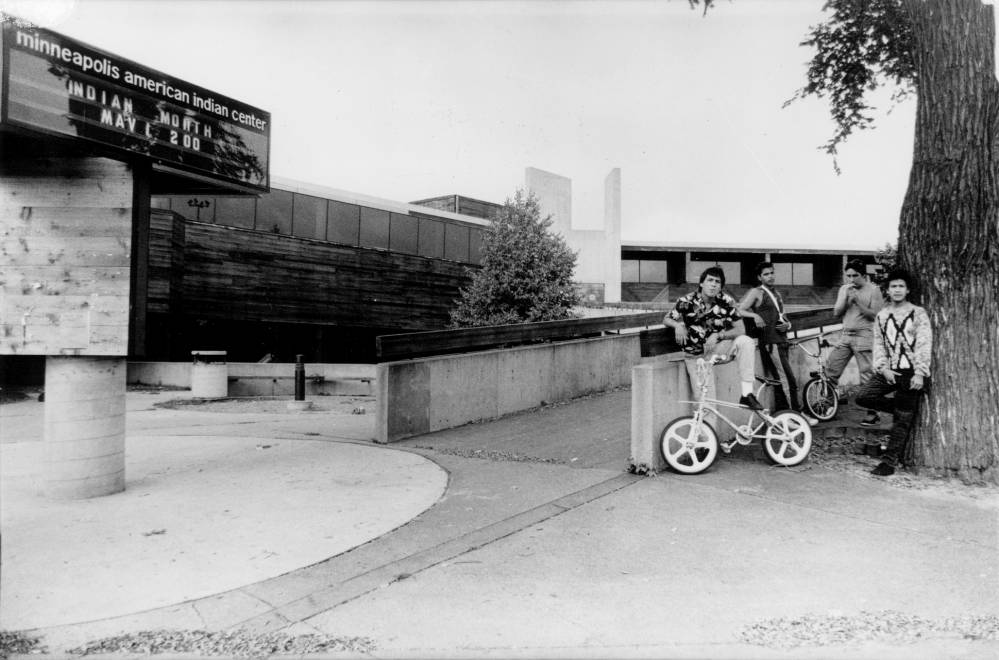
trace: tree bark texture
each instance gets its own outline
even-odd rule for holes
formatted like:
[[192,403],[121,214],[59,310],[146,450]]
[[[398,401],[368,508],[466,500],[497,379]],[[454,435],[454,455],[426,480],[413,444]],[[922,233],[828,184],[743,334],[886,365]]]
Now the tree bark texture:
[[899,226],[899,261],[916,278],[915,300],[926,306],[934,332],[931,389],[924,402],[910,445],[910,455],[921,471],[976,482],[999,483],[999,84],[995,75],[993,7],[976,0],[902,0],[913,28],[918,97],[913,163]]

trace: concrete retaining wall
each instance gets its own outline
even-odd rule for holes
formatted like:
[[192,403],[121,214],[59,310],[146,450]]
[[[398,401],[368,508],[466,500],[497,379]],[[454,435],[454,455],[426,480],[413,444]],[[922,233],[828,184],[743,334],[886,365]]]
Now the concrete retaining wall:
[[[226,365],[228,372],[228,397],[261,396],[294,396],[294,363],[249,363],[231,362]],[[307,364],[305,368],[305,395],[375,395],[376,365],[364,364]],[[191,362],[128,362],[128,383],[191,388]]]
[[631,368],[641,360],[638,334],[622,334],[590,339],[377,364],[378,408],[375,441],[385,443],[527,409],[547,403],[563,401],[589,393],[627,384],[631,380]]
[[[659,471],[667,468],[658,447],[659,435],[668,423],[678,417],[691,414],[693,405],[679,402],[695,398],[681,352],[644,360],[632,368],[631,454],[630,463],[641,470]],[[737,367],[733,362],[715,367],[717,399],[736,402],[741,395]],[[790,353],[791,362],[799,387],[799,396],[810,377],[809,372],[816,368],[815,361],[799,350],[793,348]],[[840,380],[841,386],[850,386],[859,383],[859,373],[852,359]],[[722,441],[734,437],[734,432],[723,422],[708,420]],[[726,415],[734,422],[743,423],[749,414],[725,410]],[[768,388],[761,402],[767,406],[772,406],[772,394]],[[757,352],[756,374],[763,373]],[[835,344],[838,332],[828,336],[830,343]],[[814,352],[816,343],[812,342],[807,347]]]

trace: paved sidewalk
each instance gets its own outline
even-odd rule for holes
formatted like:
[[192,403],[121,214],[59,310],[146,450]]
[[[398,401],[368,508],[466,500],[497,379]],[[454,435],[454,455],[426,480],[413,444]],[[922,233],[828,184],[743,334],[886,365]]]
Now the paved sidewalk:
[[[214,595],[104,619],[84,613],[75,623],[38,629],[51,650],[65,649],[108,635],[161,628],[199,629],[363,637],[372,642],[364,657],[708,657],[761,658],[996,657],[999,653],[999,491],[917,479],[878,479],[866,474],[876,459],[822,455],[795,469],[770,468],[756,447],[739,447],[702,475],[642,477],[625,474],[629,445],[630,391],[616,391],[493,421],[426,435],[384,448],[364,442],[371,416],[345,414],[213,411],[210,407],[165,411],[131,407],[141,393],[130,393],[129,437],[166,438],[185,455],[200,444],[226,445],[235,438],[269,461],[248,461],[230,475],[235,497],[286,516],[301,504],[253,496],[264,479],[248,468],[274,461],[273,449],[290,452],[289,473],[356,452],[367,457],[357,479],[364,482],[368,469],[403,456],[420,482],[447,473],[446,491],[437,501],[433,487],[381,500],[376,514],[419,501],[398,516],[410,522],[373,532],[371,541],[265,579],[254,579]],[[203,536],[178,546],[178,551],[209,543],[227,556],[244,555],[252,533],[231,537],[208,526]],[[303,500],[341,500],[343,474],[302,483]],[[295,526],[305,543],[320,542],[330,518],[328,510],[312,509]],[[108,588],[79,580],[66,588],[89,602]],[[215,494],[210,486],[184,508],[198,512]],[[256,512],[247,511],[235,528],[244,533],[259,524]],[[148,544],[166,540],[170,530],[139,540]],[[91,501],[104,511],[114,497]],[[142,531],[158,527],[143,517]],[[259,451],[256,442],[280,445]],[[4,592],[9,571],[4,557]]]
[[[3,526],[1,616],[4,629],[36,629],[117,617],[198,600],[281,575],[349,550],[398,527],[434,504],[444,493],[448,475],[433,462],[415,454],[359,442],[370,435],[371,416],[349,415],[349,409],[289,413],[284,402],[255,402],[238,405],[245,413],[205,412],[210,406],[189,406],[173,410],[153,407],[167,400],[189,399],[189,393],[129,392],[125,492],[110,496],[77,501],[51,501],[39,495],[37,469],[43,459],[41,436],[43,403],[28,401],[0,406],[0,460],[3,466],[0,514]],[[335,429],[333,435],[294,430],[303,424],[312,429]],[[189,616],[176,621],[191,626]]]

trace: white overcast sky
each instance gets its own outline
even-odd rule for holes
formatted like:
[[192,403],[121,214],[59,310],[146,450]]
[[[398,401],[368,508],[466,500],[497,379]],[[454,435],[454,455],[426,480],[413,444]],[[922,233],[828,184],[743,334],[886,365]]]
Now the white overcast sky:
[[63,34],[272,113],[271,174],[398,201],[456,193],[500,203],[522,185],[527,165],[571,177],[576,226],[591,227],[603,218],[603,178],[614,166],[622,169],[623,241],[877,248],[894,239],[911,162],[914,104],[910,101],[879,119],[876,129],[855,135],[840,151],[841,176],[835,174],[831,158],[817,149],[833,132],[825,103],[812,99],[781,107],[803,83],[809,49],[799,46],[810,26],[822,20],[822,0],[737,0],[719,3],[705,18],[684,1],[494,2],[396,2],[104,0],[0,0],[0,6]]

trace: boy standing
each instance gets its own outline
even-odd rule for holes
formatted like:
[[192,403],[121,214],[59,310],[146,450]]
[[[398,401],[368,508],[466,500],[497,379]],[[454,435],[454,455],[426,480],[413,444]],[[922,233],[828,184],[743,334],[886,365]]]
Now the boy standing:
[[[866,383],[857,398],[858,404],[867,408],[893,413],[893,422],[888,447],[881,463],[871,471],[873,475],[884,476],[893,475],[904,454],[913,418],[917,413],[921,395],[929,386],[932,337],[932,329],[925,309],[908,301],[911,279],[907,272],[895,269],[888,276],[888,303],[875,317],[873,345],[874,373]],[[886,398],[891,391],[895,393],[893,399]]]
[[760,286],[751,289],[746,293],[739,305],[739,312],[744,318],[752,318],[760,333],[757,340],[764,370],[769,377],[780,380],[783,386],[775,391],[775,408],[779,410],[789,408],[799,411],[810,425],[818,423],[799,406],[797,382],[790,364],[787,333],[791,328],[790,322],[785,315],[783,301],[780,294],[775,288],[775,270],[772,262],[762,262],[757,265],[755,271]]
[[[865,384],[871,375],[872,367],[872,326],[876,315],[883,305],[883,299],[880,289],[867,279],[865,263],[859,260],[851,260],[845,265],[844,274],[848,282],[840,287],[833,312],[836,317],[842,318],[843,328],[840,338],[828,357],[826,365],[826,375],[835,386],[852,356],[856,358],[861,384]],[[874,426],[880,421],[877,412],[871,408],[861,425],[866,426]]]

